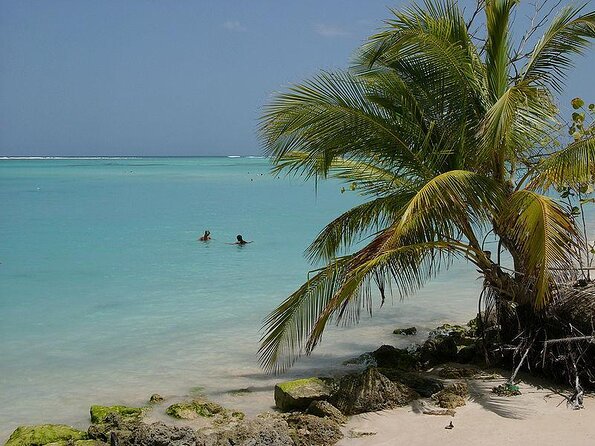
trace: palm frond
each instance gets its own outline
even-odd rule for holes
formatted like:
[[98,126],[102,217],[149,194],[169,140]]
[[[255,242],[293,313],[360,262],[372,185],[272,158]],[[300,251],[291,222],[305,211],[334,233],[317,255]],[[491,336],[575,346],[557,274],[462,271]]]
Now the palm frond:
[[578,7],[567,6],[557,15],[541,39],[537,42],[521,75],[521,81],[528,81],[540,86],[553,88],[557,92],[561,91],[567,71],[573,66],[573,56],[583,54],[590,44],[590,39],[595,38],[595,12],[579,15],[586,5]]
[[410,139],[418,132],[410,132],[411,128],[407,115],[399,115],[398,110],[389,110],[367,99],[374,91],[374,86],[364,78],[359,78],[349,73],[322,73],[311,80],[291,88],[290,92],[277,95],[266,108],[262,119],[261,132],[264,138],[265,152],[273,157],[274,163],[292,151],[300,151],[312,154],[317,161],[322,174],[329,170],[336,157],[353,158],[360,156],[364,159],[377,155],[414,170],[431,172],[422,154],[416,152]]
[[403,189],[411,186],[411,182],[404,173],[396,172],[389,167],[385,166],[385,160],[377,157],[363,160],[358,158],[349,159],[338,155],[329,162],[319,153],[311,153],[294,150],[282,156],[276,163],[272,170],[274,174],[284,173],[302,176],[307,179],[313,176],[337,178],[345,182],[357,184],[357,189],[364,195],[374,194],[383,195],[393,193],[395,189]]
[[485,7],[487,32],[486,55],[487,87],[492,100],[497,101],[505,92],[509,86],[510,56],[510,36],[509,23],[511,12],[517,1],[515,0],[492,0],[487,2]]
[[360,237],[370,235],[389,226],[399,218],[404,207],[408,204],[415,193],[414,191],[400,191],[396,190],[392,194],[380,197],[352,208],[335,219],[324,228],[308,248],[306,252],[308,257],[312,261],[330,261],[339,255],[340,251],[349,249]]
[[328,321],[334,316],[340,321],[347,323],[358,321],[362,307],[370,313],[372,308],[371,284],[377,284],[383,291],[390,279],[393,283],[389,286],[396,288],[400,295],[404,296],[417,289],[437,272],[447,257],[455,254],[461,248],[456,244],[451,245],[447,242],[423,243],[405,246],[390,246],[391,230],[386,230],[365,247],[353,255],[340,258],[328,264],[290,296],[265,319],[263,326],[265,333],[261,340],[261,344],[258,354],[262,366],[269,371],[280,372],[291,366],[300,356],[310,353],[320,341]]
[[460,170],[451,170],[435,177],[423,185],[412,198],[404,209],[399,221],[400,227],[400,236],[405,237],[413,233],[415,238],[429,242],[441,237],[456,238],[468,229],[469,225],[482,226],[488,222],[495,214],[502,198],[502,189],[496,181],[481,174],[473,172]]
[[587,138],[576,141],[570,144],[565,148],[549,155],[542,159],[536,168],[536,174],[530,182],[529,187],[534,188],[542,188],[546,190],[552,186],[557,187],[573,187],[578,189],[583,184],[595,184],[595,135]]
[[512,241],[516,250],[520,256],[521,265],[515,265],[521,274],[525,275],[526,282],[532,288],[532,292],[524,296],[518,296],[519,299],[530,299],[530,303],[537,308],[541,308],[550,301],[556,283],[567,281],[570,276],[580,239],[579,233],[572,218],[552,198],[527,190],[521,190],[513,193],[503,209],[500,220],[500,227],[504,229],[506,238]]

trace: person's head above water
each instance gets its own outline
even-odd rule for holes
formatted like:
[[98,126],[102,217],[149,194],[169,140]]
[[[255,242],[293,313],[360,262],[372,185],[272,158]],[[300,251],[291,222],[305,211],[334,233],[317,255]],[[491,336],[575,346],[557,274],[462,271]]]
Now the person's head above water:
[[205,237],[210,236],[210,232],[209,230],[205,230],[205,234],[204,232]]
[[244,241],[242,235],[237,235],[236,239],[237,239],[238,242],[242,242]]

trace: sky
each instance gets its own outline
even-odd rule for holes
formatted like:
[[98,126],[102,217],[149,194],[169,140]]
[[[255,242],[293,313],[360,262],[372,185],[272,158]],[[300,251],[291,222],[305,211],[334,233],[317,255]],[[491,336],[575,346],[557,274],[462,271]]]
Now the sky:
[[[347,67],[354,50],[390,16],[389,8],[397,8],[408,3],[401,0],[120,0],[0,0],[0,156],[179,155],[257,155],[262,152],[256,129],[262,108],[273,94],[322,71]],[[595,88],[591,80],[595,59],[591,51],[588,57],[578,61],[561,99],[563,103],[579,95],[590,101],[595,101]],[[518,25],[527,24],[525,16],[519,14]],[[463,4],[471,8],[472,0],[463,0]]]

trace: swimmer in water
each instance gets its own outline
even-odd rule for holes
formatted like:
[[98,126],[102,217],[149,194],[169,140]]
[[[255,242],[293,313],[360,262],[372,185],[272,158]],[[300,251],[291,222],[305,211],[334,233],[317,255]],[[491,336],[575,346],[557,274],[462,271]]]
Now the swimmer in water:
[[243,235],[237,235],[236,239],[238,240],[234,243],[227,243],[230,244],[235,245],[239,245],[241,246],[250,243],[252,243],[252,241],[245,241],[242,236]]
[[210,231],[206,230],[205,229],[204,235],[199,238],[198,240],[201,241],[207,241],[211,240],[210,233]]

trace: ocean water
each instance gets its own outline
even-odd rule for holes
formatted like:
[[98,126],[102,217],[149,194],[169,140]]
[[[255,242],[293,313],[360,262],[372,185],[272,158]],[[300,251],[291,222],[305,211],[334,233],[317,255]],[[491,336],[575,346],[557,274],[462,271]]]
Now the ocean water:
[[[324,224],[361,200],[355,193],[341,193],[337,182],[306,183],[298,179],[272,177],[266,158],[212,158],[169,158],[0,160],[0,444],[18,424],[61,422],[85,428],[88,424],[88,409],[91,404],[144,404],[152,393],[159,393],[174,401],[199,389],[224,404],[253,414],[273,406],[272,387],[279,380],[316,373],[335,373],[344,369],[343,361],[388,342],[397,345],[421,340],[429,328],[448,321],[465,321],[475,315],[480,282],[470,264],[457,263],[415,296],[401,302],[397,297],[356,326],[331,328],[319,349],[280,378],[268,375],[259,368],[256,356],[262,318],[305,279],[310,268],[302,253]],[[416,325],[422,330],[410,341],[391,334],[394,326]],[[255,243],[241,247],[225,244],[235,240],[236,233]],[[211,230],[213,240],[206,244],[196,241],[205,229]],[[239,396],[228,391],[248,387],[252,392]]]

